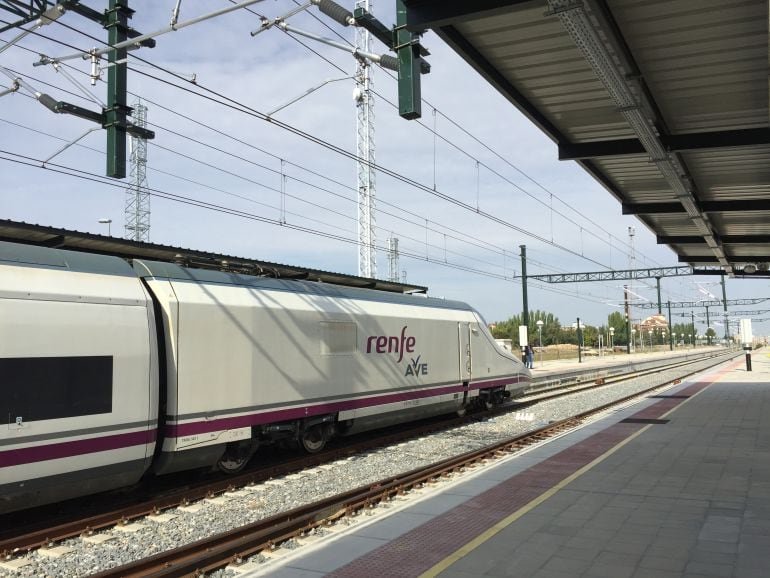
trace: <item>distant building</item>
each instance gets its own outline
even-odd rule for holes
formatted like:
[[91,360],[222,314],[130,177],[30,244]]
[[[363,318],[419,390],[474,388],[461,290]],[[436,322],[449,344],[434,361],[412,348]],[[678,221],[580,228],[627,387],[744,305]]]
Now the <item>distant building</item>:
[[657,332],[664,330],[668,331],[668,323],[664,315],[656,314],[644,319],[637,328],[646,333],[650,331]]

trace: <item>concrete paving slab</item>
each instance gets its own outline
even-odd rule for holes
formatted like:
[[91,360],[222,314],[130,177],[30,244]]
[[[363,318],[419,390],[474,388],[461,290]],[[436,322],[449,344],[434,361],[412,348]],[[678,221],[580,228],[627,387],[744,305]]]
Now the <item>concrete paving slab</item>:
[[[433,566],[431,547],[453,553],[452,562],[429,576],[538,576],[545,578],[580,569],[581,577],[634,578],[681,576],[756,576],[756,568],[770,568],[770,454],[766,448],[770,434],[770,356],[754,355],[754,374],[741,373],[739,362],[729,372],[722,368],[684,382],[667,392],[681,399],[651,399],[628,411],[618,412],[554,442],[539,447],[477,475],[472,483],[453,485],[444,498],[434,497],[410,506],[398,515],[419,523],[396,539],[398,522],[366,526],[336,540],[325,555],[319,550],[290,562],[283,571],[329,572],[334,576],[377,575],[373,568],[394,568],[395,560],[405,563],[393,576],[416,576]],[[567,483],[556,486],[545,499],[532,502],[537,493],[521,502],[526,506],[511,520],[496,528],[492,508],[505,508],[517,493],[503,491],[518,476],[542,489],[542,478],[531,477],[564,453],[588,450],[625,418],[643,410],[645,414],[664,403],[673,410],[661,416],[669,422],[652,426],[633,426],[636,437],[628,438]],[[478,543],[460,555],[453,539],[470,529],[462,512],[475,511],[478,527],[495,528],[495,532]],[[408,553],[413,550],[431,559],[419,571]],[[487,500],[472,498],[473,492],[507,497]],[[408,542],[416,530],[422,533],[418,544]]]

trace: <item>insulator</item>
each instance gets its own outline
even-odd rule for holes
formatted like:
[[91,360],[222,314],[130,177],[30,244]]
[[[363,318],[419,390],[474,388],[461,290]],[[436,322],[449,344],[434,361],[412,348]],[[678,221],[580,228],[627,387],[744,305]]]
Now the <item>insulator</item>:
[[319,0],[318,5],[320,11],[343,26],[349,26],[353,19],[353,15],[350,11],[331,0]]
[[59,109],[57,111],[58,101],[53,98],[47,94],[43,93],[37,95],[37,100],[47,108],[53,112],[59,113]]
[[382,54],[379,64],[384,68],[392,70],[398,72],[398,59],[392,55]]

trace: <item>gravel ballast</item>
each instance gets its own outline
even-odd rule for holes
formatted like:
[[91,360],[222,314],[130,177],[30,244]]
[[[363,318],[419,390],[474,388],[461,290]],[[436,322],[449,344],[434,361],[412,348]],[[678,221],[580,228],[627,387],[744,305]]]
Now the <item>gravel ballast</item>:
[[[30,564],[14,570],[0,570],[0,576],[27,577],[80,577],[118,566],[271,516],[323,498],[378,481],[385,477],[408,471],[516,436],[554,421],[558,421],[677,378],[682,369],[670,369],[622,383],[539,403],[519,412],[514,412],[345,459],[226,494],[223,499],[205,500],[190,507],[167,510],[161,518],[148,517],[138,522],[138,526],[103,531],[110,539],[101,543],[92,543],[81,537],[67,540],[57,545],[70,550],[58,556],[47,555],[43,550],[30,553],[23,558]],[[693,365],[691,371],[707,368],[714,361],[704,360]],[[233,572],[225,571],[216,575],[231,576]]]

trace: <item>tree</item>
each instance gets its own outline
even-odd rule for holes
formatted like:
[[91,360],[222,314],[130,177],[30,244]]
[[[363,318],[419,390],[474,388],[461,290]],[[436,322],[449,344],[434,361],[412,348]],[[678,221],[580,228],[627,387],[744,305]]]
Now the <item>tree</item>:
[[[537,320],[543,320],[542,333],[542,342],[544,346],[560,342],[561,326],[560,322],[552,313],[536,310],[529,313],[528,337],[530,344],[538,345],[538,333]],[[520,314],[516,314],[506,320],[493,323],[491,330],[493,337],[500,339],[511,339],[514,345],[520,346],[519,339],[519,327],[522,323],[522,318]]]

